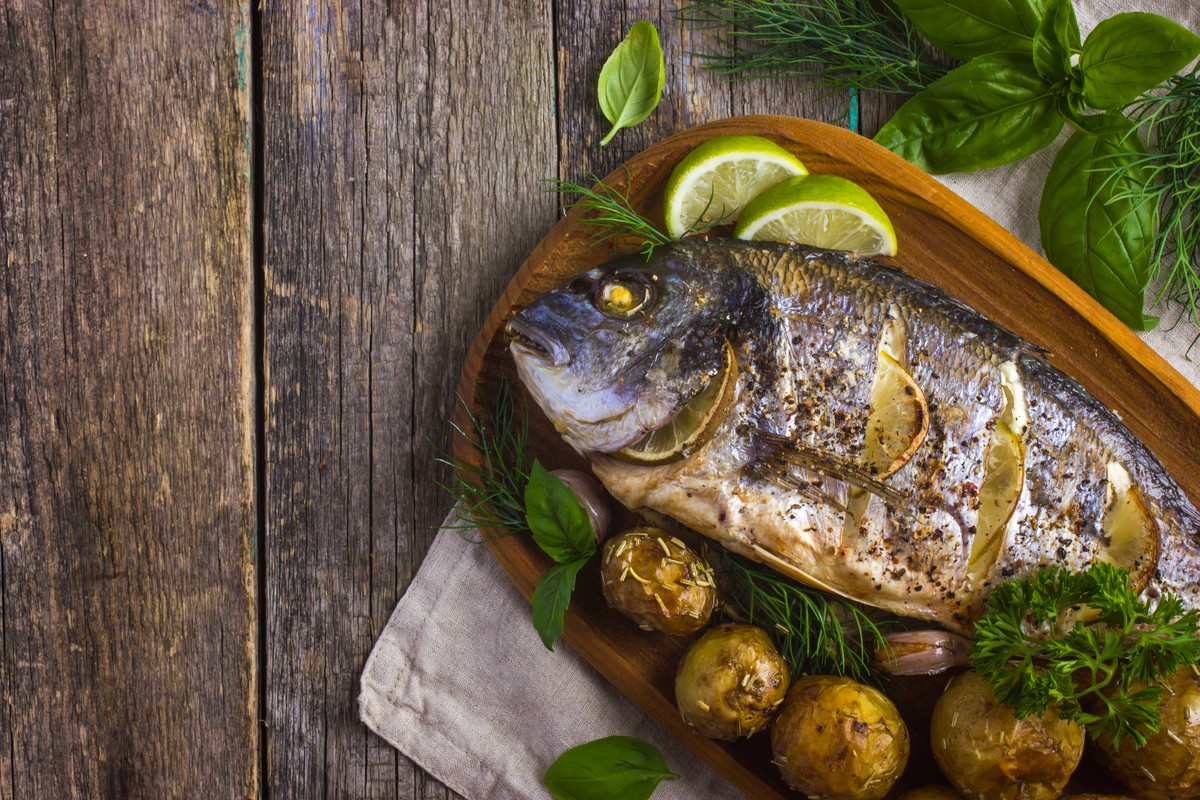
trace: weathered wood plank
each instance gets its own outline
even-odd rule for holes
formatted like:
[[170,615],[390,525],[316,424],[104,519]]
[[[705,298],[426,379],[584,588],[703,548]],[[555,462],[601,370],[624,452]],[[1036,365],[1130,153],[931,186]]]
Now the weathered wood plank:
[[549,8],[543,3],[330,3],[312,13],[308,3],[270,3],[264,10],[266,380],[269,790],[279,797],[450,796],[446,791],[358,724],[354,700],[365,656],[421,561],[449,503],[435,482],[448,476],[435,448],[448,446],[448,420],[462,355],[496,295],[553,219],[553,203],[536,181],[554,172],[553,52]]
[[165,5],[116,0],[110,2],[6,3],[0,19],[0,561],[3,649],[0,659],[0,796],[7,798],[257,796],[258,739],[255,676],[253,316],[247,6],[233,0],[213,0]]

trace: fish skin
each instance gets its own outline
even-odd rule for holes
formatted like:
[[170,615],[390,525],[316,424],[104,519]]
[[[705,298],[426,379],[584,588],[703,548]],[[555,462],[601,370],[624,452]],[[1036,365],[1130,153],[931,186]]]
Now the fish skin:
[[[749,274],[760,289],[759,313],[734,319],[725,333],[734,346],[739,366],[736,402],[710,441],[680,461],[660,466],[632,465],[598,452],[589,453],[595,474],[618,501],[634,510],[667,517],[753,559],[764,561],[763,548],[786,562],[789,572],[817,587],[904,615],[968,633],[996,583],[1032,573],[1042,563],[1086,569],[1101,548],[1109,462],[1123,465],[1159,523],[1158,561],[1143,592],[1149,596],[1170,590],[1192,608],[1200,607],[1200,514],[1150,451],[1108,410],[1077,383],[1045,361],[1040,351],[947,294],[882,262],[799,246],[719,240],[690,240],[656,251],[655,263]],[[884,481],[906,499],[894,504],[872,495],[856,528],[844,523],[853,486],[847,480],[793,468],[791,483],[771,478],[773,453],[763,442],[779,440],[853,462],[862,450],[877,349],[885,330],[902,330],[901,360],[928,399],[929,433],[908,464]],[[1021,375],[1029,421],[1025,431],[1026,481],[999,554],[985,575],[971,580],[967,572],[988,443],[1006,402],[1001,369],[1007,362]]]

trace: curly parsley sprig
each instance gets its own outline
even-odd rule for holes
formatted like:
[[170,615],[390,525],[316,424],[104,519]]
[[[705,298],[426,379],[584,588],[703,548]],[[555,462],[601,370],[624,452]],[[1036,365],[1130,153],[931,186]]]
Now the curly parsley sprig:
[[1179,598],[1166,594],[1151,608],[1130,588],[1127,570],[1099,562],[1083,573],[1072,573],[1058,566],[1041,567],[1033,576],[1003,584],[991,595],[987,613],[975,626],[975,640],[970,656],[973,666],[991,684],[998,699],[1015,707],[1018,718],[1043,713],[1055,705],[1061,716],[1081,724],[1094,739],[1107,735],[1116,747],[1127,737],[1139,748],[1160,728],[1160,680],[1200,660],[1200,621],[1195,611],[1186,610]]

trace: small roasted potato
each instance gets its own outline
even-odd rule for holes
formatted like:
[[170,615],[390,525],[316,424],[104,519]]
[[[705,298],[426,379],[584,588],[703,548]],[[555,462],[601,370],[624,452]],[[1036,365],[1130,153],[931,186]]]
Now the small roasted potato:
[[[1140,798],[1151,800],[1187,800],[1200,797],[1200,679],[1186,666],[1164,681],[1160,703],[1161,727],[1158,733],[1150,736],[1145,746],[1138,750],[1128,738],[1114,751],[1107,736],[1097,740],[1100,757],[1112,774]],[[1137,692],[1144,688],[1144,684],[1135,680],[1130,691]]]
[[753,735],[766,727],[784,700],[790,683],[787,663],[762,628],[750,625],[726,623],[709,630],[694,643],[681,660],[677,669],[675,684],[676,703],[684,721],[695,731],[710,738],[732,740]]
[[692,633],[708,623],[717,600],[712,568],[680,540],[660,529],[647,527],[634,529],[611,539],[605,544],[601,569],[602,589],[608,605],[631,619],[644,629],[680,636]]
[[931,785],[910,790],[899,796],[898,800],[963,800],[962,796],[950,787]]
[[933,753],[946,778],[964,797],[991,800],[1057,800],[1078,764],[1083,752],[1085,733],[1083,728],[1072,722],[1061,719],[1055,711],[1018,720],[1013,708],[997,701],[990,685],[976,671],[968,671],[953,679],[935,705],[930,732]]
[[831,800],[882,800],[903,772],[908,760],[910,745],[908,730],[892,702],[879,691],[846,678],[826,676],[805,676],[794,682],[772,727],[773,759],[787,784],[806,795]]
[[1115,795],[1083,794],[1072,794],[1074,795],[1064,796],[1061,800],[1133,800],[1135,799],[1122,795],[1121,796]]

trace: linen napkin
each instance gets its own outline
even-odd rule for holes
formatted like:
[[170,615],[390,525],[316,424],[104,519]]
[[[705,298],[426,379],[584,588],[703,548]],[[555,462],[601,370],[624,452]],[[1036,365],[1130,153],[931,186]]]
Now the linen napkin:
[[[654,799],[736,798],[740,795],[632,704],[562,642],[548,653],[532,630],[529,603],[516,592],[486,547],[469,543],[448,527],[456,523],[453,512],[439,533],[413,583],[399,603],[366,664],[361,682],[360,715],[369,727],[449,787],[470,800],[547,798],[539,776],[565,748],[613,734],[634,735],[656,744],[680,779],[661,784]],[[1017,164],[970,174],[944,176],[941,181],[1023,240],[1039,249],[1036,209],[1046,174],[1069,129],[1055,145]],[[1120,0],[1077,0],[1075,5],[1084,35],[1100,20],[1123,11],[1152,10],[1200,32],[1200,9],[1187,0],[1161,0],[1138,5]],[[1195,346],[1196,363],[1188,356],[1196,337],[1195,328],[1160,309],[1162,324],[1142,337],[1194,384],[1200,385],[1200,345]]]

